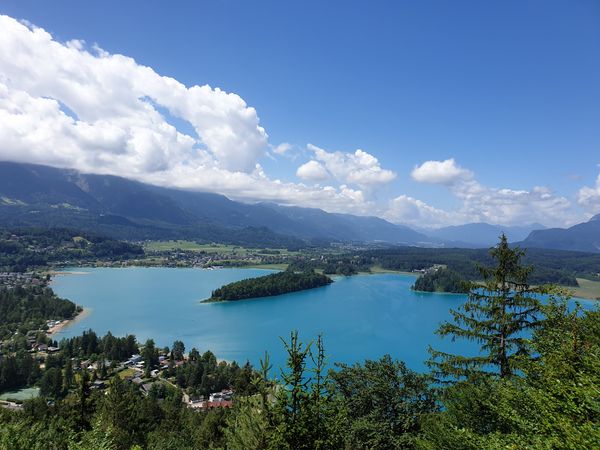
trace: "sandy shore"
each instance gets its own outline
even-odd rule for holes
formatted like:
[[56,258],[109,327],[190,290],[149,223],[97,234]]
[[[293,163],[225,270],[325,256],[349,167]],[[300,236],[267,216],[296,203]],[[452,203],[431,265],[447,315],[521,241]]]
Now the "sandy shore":
[[47,332],[47,336],[52,336],[60,332],[64,328],[72,325],[78,321],[86,317],[91,313],[91,309],[87,308],[83,308],[83,310],[79,313],[72,319],[64,320],[60,323],[50,328]]

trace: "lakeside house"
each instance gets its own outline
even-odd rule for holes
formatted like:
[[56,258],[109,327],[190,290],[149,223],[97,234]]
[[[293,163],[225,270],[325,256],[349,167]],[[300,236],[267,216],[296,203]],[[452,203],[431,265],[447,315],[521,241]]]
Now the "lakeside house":
[[193,400],[186,396],[183,399],[189,408],[196,409],[206,410],[218,408],[231,408],[233,405],[233,390],[229,389],[226,389],[219,392],[209,394],[209,398],[205,399],[202,397]]

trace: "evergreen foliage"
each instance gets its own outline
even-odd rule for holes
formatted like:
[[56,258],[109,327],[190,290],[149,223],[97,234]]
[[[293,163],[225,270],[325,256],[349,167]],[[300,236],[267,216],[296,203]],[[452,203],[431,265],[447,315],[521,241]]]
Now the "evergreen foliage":
[[501,377],[507,377],[515,373],[518,361],[530,353],[525,333],[541,324],[541,303],[538,295],[548,293],[545,288],[532,288],[528,283],[528,278],[533,268],[521,265],[522,250],[509,248],[506,237],[502,234],[499,244],[489,252],[496,265],[490,268],[480,268],[483,284],[471,283],[468,300],[456,310],[451,310],[454,322],[444,322],[437,331],[438,335],[471,340],[480,343],[480,354],[474,356],[454,355],[430,349],[433,358],[429,363],[439,377],[460,378],[475,374],[495,374]]
[[232,301],[246,299],[272,296],[320,287],[330,284],[333,281],[325,275],[319,274],[313,271],[295,272],[294,270],[288,269],[288,270],[260,277],[243,280],[225,285],[213,291],[211,297],[204,301],[209,302]]
[[[283,343],[289,358],[276,379],[270,378],[271,368],[267,354],[256,371],[249,363],[242,365],[220,361],[209,350],[202,355],[193,347],[186,358],[183,342],[177,341],[163,355],[171,354],[170,367],[162,371],[159,382],[144,394],[135,383],[120,377],[118,362],[140,351],[134,336],[116,337],[109,334],[100,338],[91,330],[78,337],[61,341],[59,353],[41,358],[30,355],[17,341],[0,362],[0,389],[39,385],[42,397],[25,401],[20,412],[0,408],[0,449],[104,449],[109,450],[198,448],[239,450],[436,449],[489,450],[504,449],[600,449],[600,309],[569,308],[563,293],[548,288],[532,289],[527,282],[532,269],[521,264],[522,251],[509,248],[505,238],[490,253],[495,266],[481,270],[485,285],[472,285],[468,302],[453,314],[454,322],[441,325],[440,334],[479,341],[483,352],[478,357],[433,353],[433,375],[417,374],[389,356],[355,365],[340,364],[328,372],[322,338],[303,344],[295,331]],[[235,390],[234,408],[194,412],[182,402],[184,392],[192,397],[203,396],[229,386]],[[160,352],[152,340],[147,340],[141,352],[149,368],[157,365]],[[111,379],[106,391],[91,389],[93,379]],[[443,390],[433,379],[436,374],[456,379]],[[82,369],[79,363],[84,359],[97,362],[97,370]],[[538,295],[547,294],[549,298],[542,304]]]
[[[180,389],[152,389],[146,397],[134,385],[114,375],[106,392],[90,390],[86,371],[76,375],[67,384],[69,359],[60,354],[47,360],[43,374],[49,386],[48,397],[25,401],[23,411],[11,411],[0,408],[0,448],[15,449],[181,449],[196,448],[249,449],[450,449],[597,449],[600,442],[600,364],[600,311],[568,310],[566,303],[552,302],[542,307],[546,319],[532,332],[531,347],[537,358],[523,358],[519,372],[509,377],[481,377],[476,374],[443,390],[436,389],[427,375],[416,374],[389,357],[350,366],[341,365],[327,374],[322,340],[303,345],[295,332],[285,344],[289,358],[278,382],[268,377],[271,367],[266,357],[259,371],[238,369],[247,391],[237,390],[234,410],[192,411],[182,403]],[[220,364],[209,351],[202,356],[193,348],[182,367],[204,364],[208,378],[218,378]],[[107,337],[98,340],[92,332],[73,340],[101,352]],[[62,372],[62,384],[57,380]]]
[[[367,266],[378,265],[385,269],[411,272],[417,270],[427,269],[437,264],[446,266],[460,274],[461,279],[473,281],[480,280],[481,274],[478,267],[492,265],[494,261],[487,249],[439,248],[399,247],[376,250],[370,250],[357,253],[359,257],[355,264],[363,264]],[[600,272],[600,255],[591,253],[533,248],[527,248],[527,253],[523,257],[523,264],[534,266],[529,276],[529,282],[533,284],[553,283],[568,286],[577,286],[576,277],[593,278]]]
[[495,449],[591,449],[600,447],[600,398],[598,394],[600,383],[600,311],[597,309],[583,313],[580,308],[570,312],[565,302],[552,302],[544,308],[547,319],[533,334],[532,346],[539,358],[527,360],[523,365],[521,376],[501,378],[472,378],[455,384],[442,394],[443,411],[429,417],[425,422],[423,435],[416,447],[423,449],[462,449],[466,450]]
[[71,301],[57,297],[50,288],[39,286],[18,286],[12,289],[0,288],[0,341],[13,335],[17,331],[21,331],[24,335],[27,331],[45,329],[47,320],[60,320],[72,318],[78,311],[77,306]]
[[368,360],[362,365],[357,363],[351,366],[343,364],[338,365],[339,370],[331,374],[335,384],[336,390],[340,393],[347,422],[344,432],[347,448],[358,449],[399,449],[412,448],[421,432],[421,424],[423,417],[437,411],[434,392],[428,375],[418,374],[408,369],[403,362],[393,360],[388,354],[376,361]]
[[412,289],[417,291],[432,292],[465,293],[469,290],[458,273],[452,270],[444,268],[428,272],[418,278],[412,288]]
[[15,272],[23,272],[38,267],[60,262],[71,261],[90,261],[138,258],[144,254],[143,249],[137,245],[119,241],[95,234],[59,228],[24,228],[26,229],[0,230],[0,271]]

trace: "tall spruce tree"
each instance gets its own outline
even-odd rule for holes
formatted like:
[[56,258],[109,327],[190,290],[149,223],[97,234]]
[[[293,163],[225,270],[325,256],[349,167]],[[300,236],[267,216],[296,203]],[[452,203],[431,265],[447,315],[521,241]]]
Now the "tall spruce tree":
[[496,247],[490,249],[490,254],[496,263],[495,267],[487,268],[479,267],[483,283],[473,282],[469,284],[468,300],[456,310],[450,310],[454,321],[442,323],[436,333],[441,336],[450,336],[454,339],[461,338],[480,343],[480,354],[475,356],[456,355],[429,349],[432,358],[428,363],[438,377],[442,379],[467,377],[476,374],[491,374],[503,378],[511,376],[518,368],[518,358],[529,356],[528,340],[525,334],[529,330],[538,326],[541,322],[541,306],[539,295],[548,292],[544,287],[532,288],[527,281],[533,268],[522,265],[521,261],[524,251],[518,248],[510,249],[506,237],[503,233]]

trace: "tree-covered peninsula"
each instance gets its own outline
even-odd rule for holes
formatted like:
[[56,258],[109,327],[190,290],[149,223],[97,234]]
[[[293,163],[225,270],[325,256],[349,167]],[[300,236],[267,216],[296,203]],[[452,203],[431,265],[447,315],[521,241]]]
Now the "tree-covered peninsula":
[[273,296],[304,290],[325,286],[332,283],[332,279],[325,275],[317,273],[311,270],[307,271],[298,272],[291,270],[275,273],[260,277],[243,280],[225,285],[213,291],[211,297],[203,302],[211,302],[232,301],[255,298]]

